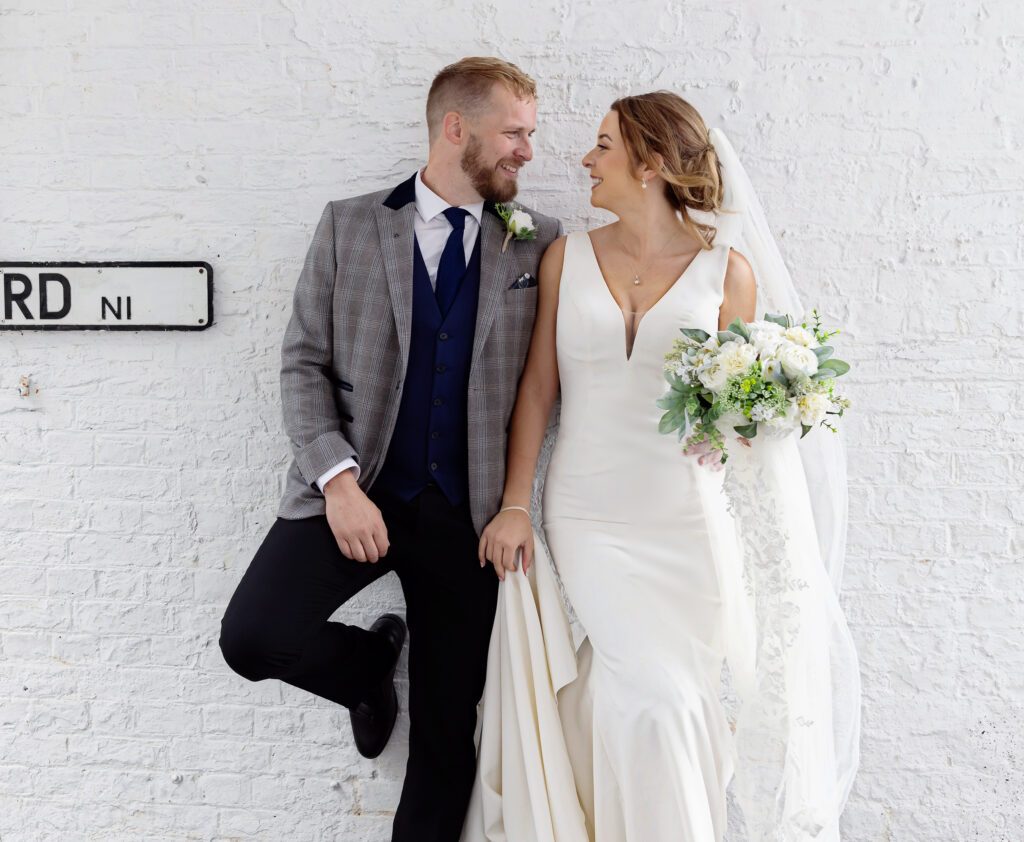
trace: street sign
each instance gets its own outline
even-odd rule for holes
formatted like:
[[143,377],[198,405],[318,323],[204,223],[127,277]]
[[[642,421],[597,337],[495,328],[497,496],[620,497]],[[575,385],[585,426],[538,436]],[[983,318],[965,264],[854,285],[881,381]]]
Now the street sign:
[[213,323],[213,270],[207,262],[100,262],[82,263],[0,262],[0,330],[204,330]]

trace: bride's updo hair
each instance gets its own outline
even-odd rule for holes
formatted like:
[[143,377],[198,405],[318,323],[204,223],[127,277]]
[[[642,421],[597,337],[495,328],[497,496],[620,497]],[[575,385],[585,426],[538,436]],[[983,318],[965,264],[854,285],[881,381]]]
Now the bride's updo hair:
[[[702,117],[694,107],[675,93],[660,90],[654,92],[619,98],[612,103],[611,109],[618,113],[620,130],[631,164],[637,168],[645,166],[657,172],[665,182],[665,195],[670,204],[679,211],[686,226],[706,248],[710,248],[716,233],[715,227],[696,221],[688,212],[689,208],[712,213],[720,208],[723,196],[721,165],[710,141],[708,129]],[[655,155],[661,155],[664,164],[659,168]]]

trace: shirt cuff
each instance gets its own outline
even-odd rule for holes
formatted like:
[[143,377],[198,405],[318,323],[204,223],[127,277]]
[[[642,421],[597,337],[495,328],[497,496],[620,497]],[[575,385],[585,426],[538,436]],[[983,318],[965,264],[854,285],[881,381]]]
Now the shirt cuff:
[[322,493],[328,481],[336,476],[345,470],[352,469],[356,480],[358,481],[360,474],[360,469],[357,462],[352,457],[344,460],[318,477],[316,483]]

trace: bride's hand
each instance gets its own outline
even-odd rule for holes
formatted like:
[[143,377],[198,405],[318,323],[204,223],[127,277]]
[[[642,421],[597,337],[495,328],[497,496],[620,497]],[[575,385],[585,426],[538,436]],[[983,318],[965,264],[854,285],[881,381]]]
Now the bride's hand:
[[504,582],[505,571],[516,571],[516,553],[522,548],[523,572],[527,572],[532,562],[534,549],[532,524],[528,515],[516,508],[497,514],[486,526],[481,536],[478,552],[481,568],[489,561],[493,565],[498,578]]
[[692,455],[698,457],[698,464],[703,465],[708,465],[712,471],[716,471],[720,470],[724,467],[721,462],[722,451],[713,447],[711,442],[706,439],[698,443],[687,445],[683,450],[684,455]]
[[[717,471],[721,470],[724,466],[721,461],[722,457],[722,451],[713,447],[710,441],[706,439],[698,444],[691,444],[684,448],[683,453],[687,455],[694,455],[698,456],[698,464],[703,465],[707,464],[712,470]],[[745,437],[741,436],[737,436],[737,441],[741,444],[747,447],[751,447],[751,441]]]

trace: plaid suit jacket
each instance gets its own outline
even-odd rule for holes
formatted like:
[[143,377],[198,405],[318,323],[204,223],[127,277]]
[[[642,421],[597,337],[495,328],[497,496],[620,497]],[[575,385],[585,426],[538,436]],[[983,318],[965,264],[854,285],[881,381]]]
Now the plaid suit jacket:
[[[327,203],[315,232],[293,295],[293,307],[282,344],[280,381],[284,423],[293,455],[277,515],[288,520],[325,513],[325,500],[314,480],[345,458],[356,457],[360,467],[359,486],[368,490],[380,472],[397,418],[411,341],[415,175],[394,189]],[[468,391],[468,451],[470,507],[478,534],[498,510],[504,488],[507,429],[533,328],[539,287],[514,285],[525,272],[536,276],[543,250],[563,232],[561,222],[528,209],[538,230],[535,240],[511,240],[505,253],[500,252],[506,229],[489,201],[481,218],[481,279]]]

